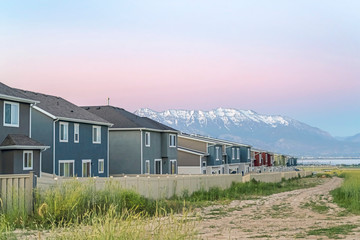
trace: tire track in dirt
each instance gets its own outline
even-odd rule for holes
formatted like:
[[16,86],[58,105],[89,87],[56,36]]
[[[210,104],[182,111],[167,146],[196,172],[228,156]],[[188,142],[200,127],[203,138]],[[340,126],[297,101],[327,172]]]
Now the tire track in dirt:
[[199,222],[197,228],[202,239],[290,239],[299,238],[314,239],[329,239],[325,236],[311,236],[307,235],[308,230],[330,227],[347,224],[355,224],[359,227],[350,234],[346,236],[342,236],[343,239],[360,239],[360,217],[349,214],[344,214],[345,210],[332,203],[332,198],[329,192],[341,185],[342,179],[335,177],[330,179],[326,179],[324,183],[312,188],[302,189],[280,193],[254,200],[232,201],[229,205],[223,206],[213,206],[205,208],[200,212],[203,220]]

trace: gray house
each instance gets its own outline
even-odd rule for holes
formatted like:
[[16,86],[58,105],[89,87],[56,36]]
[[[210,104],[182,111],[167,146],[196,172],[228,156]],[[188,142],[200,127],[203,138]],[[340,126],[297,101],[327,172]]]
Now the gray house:
[[31,138],[32,129],[31,128],[31,106],[38,104],[38,101],[28,97],[19,91],[0,82],[0,174],[24,174],[33,171],[38,176],[40,176],[41,170],[41,165],[43,152],[50,147]]
[[43,172],[49,173],[66,177],[86,177],[97,176],[104,177],[108,176],[108,127],[113,125],[100,117],[91,113],[60,97],[53,96],[29,91],[17,90],[29,98],[37,101],[37,104],[31,107],[31,120],[30,124],[32,129],[31,136],[35,140],[50,146],[50,149],[43,154],[43,159],[41,167]]
[[123,174],[177,174],[177,137],[178,131],[172,128],[145,117],[140,117],[121,108],[110,106],[92,106],[83,108],[101,117],[114,124],[109,130],[110,175]]

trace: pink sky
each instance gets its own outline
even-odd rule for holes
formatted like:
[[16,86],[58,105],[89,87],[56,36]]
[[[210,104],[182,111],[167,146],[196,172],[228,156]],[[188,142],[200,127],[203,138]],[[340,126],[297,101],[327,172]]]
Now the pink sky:
[[215,1],[204,5],[187,2],[160,5],[147,2],[141,5],[130,2],[104,4],[90,3],[84,9],[82,4],[65,1],[62,5],[55,3],[24,5],[0,4],[0,51],[0,80],[9,86],[61,96],[79,105],[103,105],[109,96],[112,104],[133,111],[139,108],[146,107],[159,111],[171,108],[210,110],[219,107],[228,107],[240,109],[251,109],[261,113],[286,115],[324,129],[335,135],[349,135],[360,133],[360,121],[356,122],[360,117],[360,104],[358,93],[360,86],[360,67],[359,29],[359,16],[351,4],[338,6],[335,1],[329,1],[324,5],[317,6],[310,1],[299,1],[294,5],[279,0],[271,4],[264,1],[256,5],[248,2],[234,1],[224,5]]

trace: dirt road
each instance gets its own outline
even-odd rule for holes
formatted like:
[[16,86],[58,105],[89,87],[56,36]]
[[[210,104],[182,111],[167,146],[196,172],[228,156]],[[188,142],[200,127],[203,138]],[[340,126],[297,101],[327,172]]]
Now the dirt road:
[[[212,206],[202,210],[201,215],[203,219],[197,227],[202,239],[293,239],[297,238],[310,239],[331,239],[337,237],[343,239],[360,239],[360,216],[355,216],[347,212],[333,203],[329,191],[333,190],[341,185],[342,179],[338,178],[326,179],[324,183],[315,187],[276,194],[270,196],[255,200],[234,201],[225,206]],[[335,235],[332,235],[331,231],[335,231]],[[341,233],[344,228],[345,232]]]

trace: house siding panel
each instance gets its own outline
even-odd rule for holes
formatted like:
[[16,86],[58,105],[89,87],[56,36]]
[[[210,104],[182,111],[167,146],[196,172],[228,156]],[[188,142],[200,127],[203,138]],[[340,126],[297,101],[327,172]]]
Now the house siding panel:
[[207,144],[204,142],[183,138],[180,135],[178,138],[178,146],[185,148],[186,148],[202,152],[207,152]]
[[110,143],[109,147],[110,169],[110,175],[115,174],[120,174],[124,173],[129,174],[139,174],[141,169],[141,147],[141,138],[140,131],[138,130],[136,131],[110,131]]
[[[91,176],[95,176],[106,177],[107,175],[106,168],[107,170],[107,140],[108,128],[104,126],[101,126],[101,144],[94,144],[92,141],[92,137],[93,125],[89,124],[79,123],[79,139],[80,139],[79,143],[74,143],[74,122],[68,122],[68,142],[59,142],[59,122],[56,122],[55,126],[55,140],[56,144],[55,149],[55,170],[56,174],[59,174],[59,160],[75,160],[75,175],[82,177],[82,160],[91,160]],[[104,173],[98,174],[98,159],[104,159]]]
[[[4,100],[0,98],[0,143],[5,139],[8,134],[24,134],[28,136],[29,134],[29,127],[30,121],[29,123],[30,115],[30,105],[25,103],[19,103],[19,127],[10,127],[4,126],[4,118],[3,120],[4,114]],[[12,102],[16,103],[18,102],[10,101],[8,102]]]
[[179,167],[184,166],[195,166],[200,167],[200,156],[198,155],[193,154],[185,152],[179,151],[178,152],[178,165]]
[[42,171],[48,173],[53,173],[53,120],[47,116],[34,109],[31,110],[32,122],[31,121],[32,132],[32,138],[50,147],[49,149],[42,153]]

